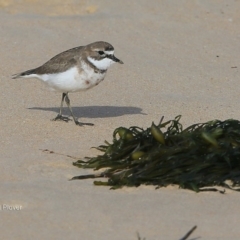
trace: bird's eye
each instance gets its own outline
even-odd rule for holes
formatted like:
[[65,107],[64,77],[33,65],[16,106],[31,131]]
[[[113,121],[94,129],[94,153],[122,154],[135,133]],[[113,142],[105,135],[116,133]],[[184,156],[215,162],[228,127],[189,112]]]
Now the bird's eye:
[[100,55],[104,55],[104,52],[103,51],[99,51],[98,52]]

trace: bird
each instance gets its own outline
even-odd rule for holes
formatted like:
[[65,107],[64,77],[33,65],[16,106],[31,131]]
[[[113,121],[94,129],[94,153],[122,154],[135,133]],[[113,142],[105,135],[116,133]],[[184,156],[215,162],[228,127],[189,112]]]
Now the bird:
[[69,93],[77,92],[81,91],[88,90],[99,84],[105,78],[108,68],[114,63],[118,63],[123,64],[123,62],[114,55],[114,47],[110,43],[102,41],[98,41],[87,45],[76,47],[65,51],[58,54],[39,67],[16,74],[12,76],[13,79],[22,78],[36,78],[40,80],[52,90],[62,93],[60,108],[58,115],[52,120],[54,121],[61,120],[67,122],[71,119],[70,118],[62,115],[62,111],[64,100],[69,109],[75,124],[79,126],[88,125],[92,126],[92,123],[81,123],[74,115],[70,103]]

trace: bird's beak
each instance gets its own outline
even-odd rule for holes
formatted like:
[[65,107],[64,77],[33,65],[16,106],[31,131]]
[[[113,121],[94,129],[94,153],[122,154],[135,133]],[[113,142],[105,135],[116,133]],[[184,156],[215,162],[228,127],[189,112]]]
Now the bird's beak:
[[119,59],[117,58],[113,55],[108,55],[108,58],[112,59],[112,60],[121,64],[123,64],[123,62]]

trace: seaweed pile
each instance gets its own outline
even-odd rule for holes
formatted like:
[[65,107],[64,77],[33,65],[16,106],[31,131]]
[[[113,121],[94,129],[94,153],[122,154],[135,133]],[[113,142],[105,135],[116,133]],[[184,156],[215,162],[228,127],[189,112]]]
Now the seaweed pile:
[[[170,185],[177,185],[181,188],[192,190],[196,192],[203,191],[219,191],[216,186],[233,189],[240,192],[240,121],[232,119],[223,121],[217,120],[192,125],[183,130],[180,120],[180,115],[173,120],[163,122],[163,117],[158,125],[153,124],[145,130],[136,126],[128,128],[120,127],[113,132],[113,143],[111,144],[105,141],[105,144],[95,148],[103,152],[103,155],[74,162],[73,165],[82,168],[92,168],[95,170],[104,169],[99,173],[73,177],[72,180],[78,179],[97,178],[107,178],[107,181],[94,181],[94,185],[107,185],[114,189],[125,186],[154,185],[158,188]],[[161,130],[165,128],[165,133]]]

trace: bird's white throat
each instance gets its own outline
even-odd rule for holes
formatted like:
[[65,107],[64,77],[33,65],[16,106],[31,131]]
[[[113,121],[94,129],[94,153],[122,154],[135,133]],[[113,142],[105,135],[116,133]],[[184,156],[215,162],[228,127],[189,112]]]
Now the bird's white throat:
[[90,57],[87,57],[88,61],[92,63],[95,67],[101,70],[107,70],[110,66],[111,65],[116,62],[114,62],[114,61],[108,58],[106,58],[99,60],[94,59]]

